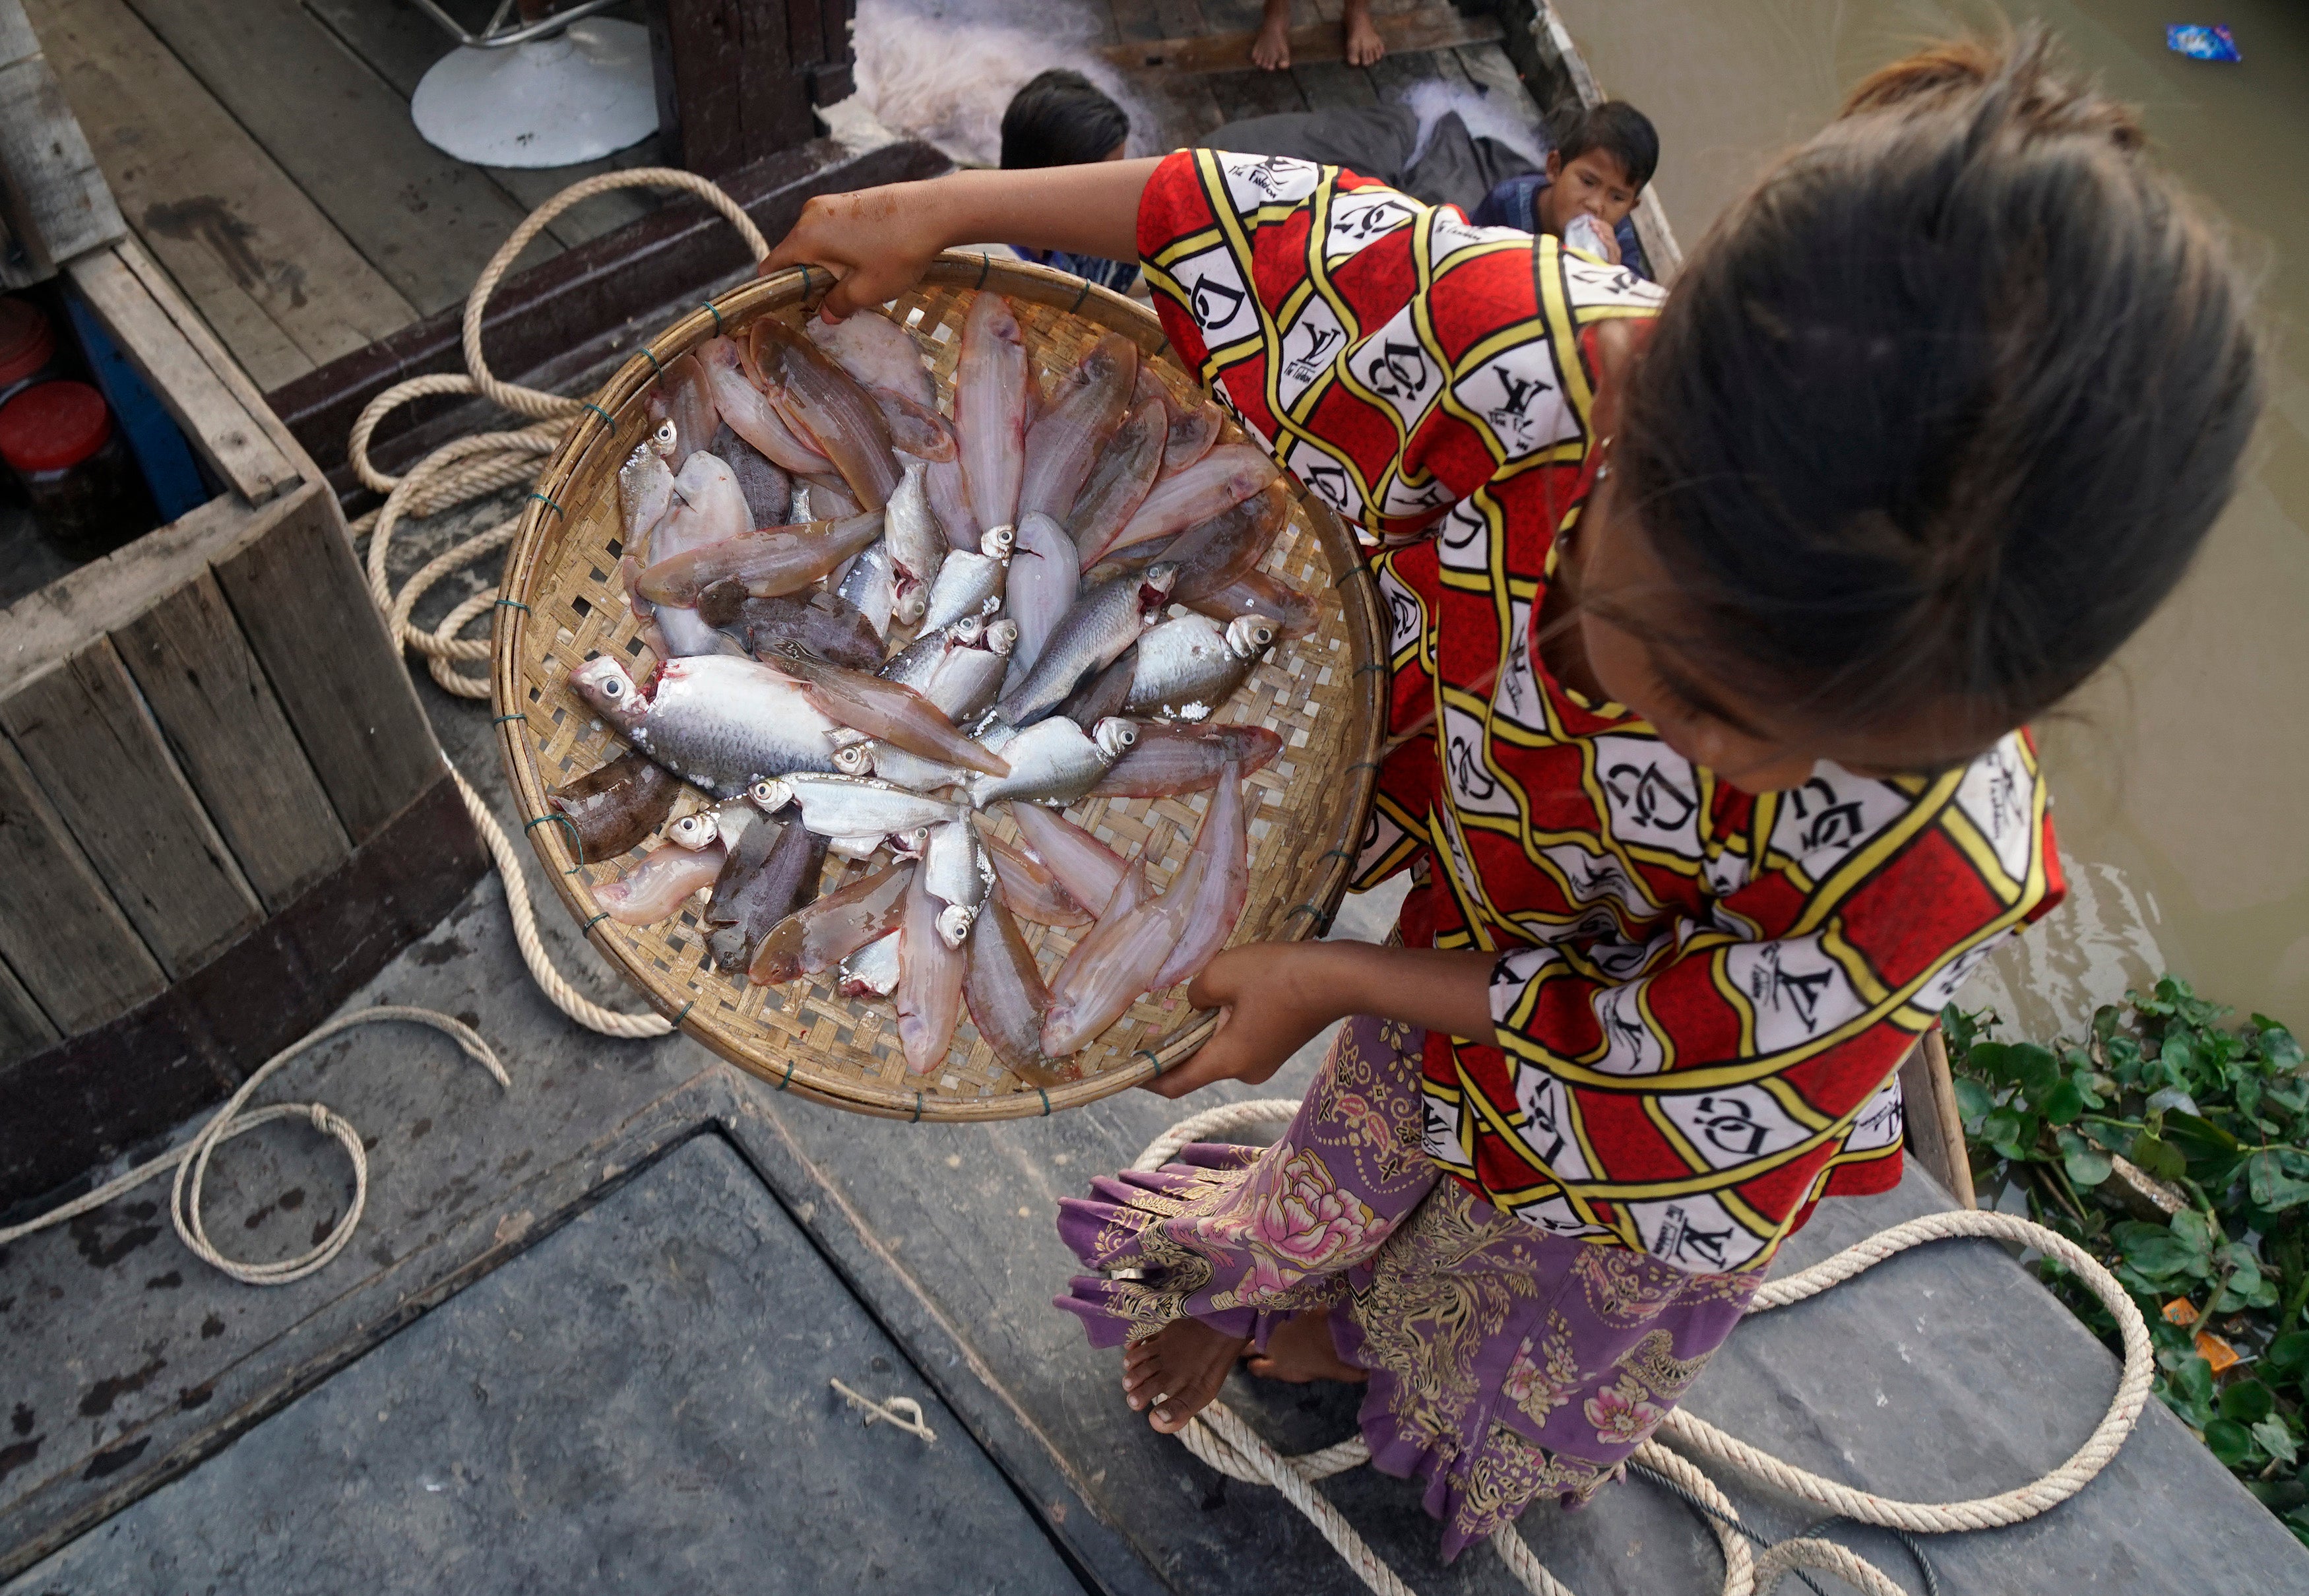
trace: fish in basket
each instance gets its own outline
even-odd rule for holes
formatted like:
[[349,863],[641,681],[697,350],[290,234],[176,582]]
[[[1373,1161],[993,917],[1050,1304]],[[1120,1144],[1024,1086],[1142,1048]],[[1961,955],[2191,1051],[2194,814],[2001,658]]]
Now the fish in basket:
[[494,653],[500,731],[530,836],[593,942],[692,1036],[777,1085],[869,1114],[978,1119],[1054,1111],[1133,1084],[1192,1053],[1214,1021],[1187,1005],[1184,984],[1230,941],[1315,935],[1338,900],[1366,821],[1382,724],[1379,623],[1366,568],[1336,516],[1303,495],[1174,364],[1148,311],[1059,273],[948,256],[905,299],[831,325],[809,315],[805,273],[748,283],[683,320],[616,377],[547,469],[509,556]]

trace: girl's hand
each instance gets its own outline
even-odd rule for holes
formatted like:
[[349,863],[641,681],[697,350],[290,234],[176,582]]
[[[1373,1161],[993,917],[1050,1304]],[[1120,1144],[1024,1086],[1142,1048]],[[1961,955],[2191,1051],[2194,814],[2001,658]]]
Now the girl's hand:
[[946,242],[934,204],[921,192],[928,185],[906,183],[809,199],[795,226],[758,266],[758,275],[808,264],[826,269],[838,279],[822,303],[820,313],[827,322],[840,322],[856,310],[891,300],[917,285]]
[[1267,1081],[1298,1049],[1343,1016],[1321,981],[1310,979],[1309,953],[1321,951],[1318,944],[1252,943],[1221,952],[1189,985],[1189,999],[1197,1008],[1220,1008],[1219,1029],[1187,1063],[1146,1083],[1146,1089],[1172,1099],[1214,1081],[1232,1079],[1254,1084]]

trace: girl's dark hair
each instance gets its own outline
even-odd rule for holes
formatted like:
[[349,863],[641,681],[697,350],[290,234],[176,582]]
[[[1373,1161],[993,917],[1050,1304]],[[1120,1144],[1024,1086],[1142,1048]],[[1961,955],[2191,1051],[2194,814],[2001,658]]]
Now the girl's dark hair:
[[1881,726],[1950,693],[2008,728],[2044,711],[2097,670],[2174,588],[2230,491],[2261,399],[2246,291],[2208,223],[2143,154],[2143,134],[2129,110],[2056,74],[2045,35],[2031,28],[2008,49],[1950,43],[1882,69],[1856,88],[1838,120],[1788,157],[1714,227],[1676,283],[1630,380],[1617,459],[1639,517],[1691,609],[1673,646],[1732,684],[1847,726]]
[[1128,116],[1120,105],[1078,72],[1059,68],[1044,71],[1025,83],[1010,100],[1002,119],[1000,164],[1007,170],[1092,163],[1103,160],[1127,139],[1129,129]]
[[1571,123],[1557,145],[1565,164],[1592,150],[1600,150],[1618,160],[1634,189],[1641,190],[1655,176],[1659,158],[1659,142],[1656,128],[1646,116],[1628,102],[1610,100],[1582,110]]

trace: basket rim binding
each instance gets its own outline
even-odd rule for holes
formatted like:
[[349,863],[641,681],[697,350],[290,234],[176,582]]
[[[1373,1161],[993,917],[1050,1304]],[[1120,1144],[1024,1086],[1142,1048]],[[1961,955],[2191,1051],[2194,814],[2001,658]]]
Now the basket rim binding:
[[[1216,1025],[1215,1011],[1199,1011],[1129,1063],[1057,1086],[964,1097],[926,1088],[903,1089],[826,1078],[791,1056],[774,1061],[741,1045],[724,1027],[670,999],[625,947],[599,930],[597,904],[559,826],[527,824],[550,812],[537,751],[519,729],[525,638],[533,620],[525,602],[549,570],[566,516],[545,486],[575,480],[654,388],[662,367],[732,324],[763,314],[815,307],[833,281],[821,270],[801,267],[748,282],[701,304],[636,351],[597,392],[540,473],[536,491],[525,501],[499,585],[491,664],[492,698],[501,752],[528,837],[556,891],[604,959],[676,1027],[726,1060],[777,1088],[828,1106],[885,1118],[963,1121],[1031,1117],[1091,1102],[1150,1080],[1198,1048]],[[1370,571],[1346,527],[1326,502],[1286,478],[1308,519],[1340,598],[1354,671],[1350,694],[1351,794],[1339,836],[1319,863],[1315,887],[1279,936],[1302,941],[1327,925],[1345,891],[1376,790],[1378,757],[1385,726],[1384,638],[1371,582],[1349,579]],[[949,251],[933,264],[916,291],[990,289],[1131,337],[1145,355],[1179,365],[1151,309],[1077,277],[1026,263]]]

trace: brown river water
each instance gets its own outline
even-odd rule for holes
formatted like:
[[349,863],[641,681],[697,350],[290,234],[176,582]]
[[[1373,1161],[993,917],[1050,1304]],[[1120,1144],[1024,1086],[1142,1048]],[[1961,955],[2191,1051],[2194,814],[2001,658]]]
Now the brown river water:
[[[1663,135],[1657,192],[1687,251],[1774,154],[1817,129],[1859,76],[1934,37],[2040,17],[2108,90],[2140,106],[2161,157],[2222,213],[2258,282],[2270,351],[2270,406],[2240,488],[2182,590],[2061,715],[2040,725],[2071,893],[2067,906],[1993,960],[1959,1001],[1995,1007],[2021,1036],[2075,1035],[2094,1007],[2169,968],[2214,1000],[2309,1028],[2309,8],[2294,0],[2101,0],[1991,8],[1925,0],[1557,0],[1558,9],[1605,90],[1646,109]],[[2227,22],[2244,64],[2193,63],[2164,49],[2166,22]]]

